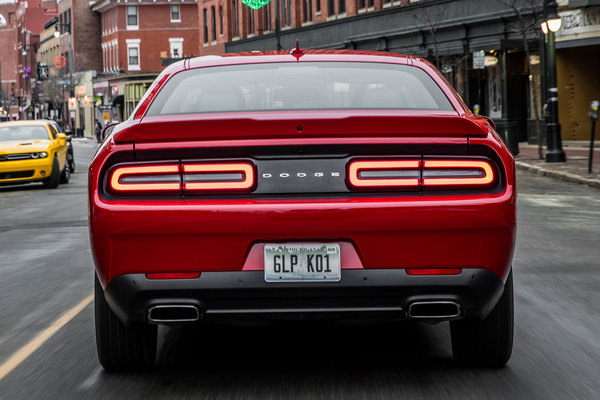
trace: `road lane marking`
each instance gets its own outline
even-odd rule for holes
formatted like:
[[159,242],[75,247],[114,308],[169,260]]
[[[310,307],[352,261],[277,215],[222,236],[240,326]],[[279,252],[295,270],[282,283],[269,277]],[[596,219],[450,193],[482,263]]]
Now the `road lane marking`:
[[29,357],[65,325],[82,311],[87,306],[93,301],[93,293],[65,313],[50,326],[41,332],[29,342],[22,347],[17,351],[5,362],[0,366],[0,381]]

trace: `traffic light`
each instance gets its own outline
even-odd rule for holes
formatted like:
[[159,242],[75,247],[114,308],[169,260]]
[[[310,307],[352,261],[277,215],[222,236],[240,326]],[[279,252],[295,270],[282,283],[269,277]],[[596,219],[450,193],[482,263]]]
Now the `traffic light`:
[[49,77],[49,70],[47,65],[43,63],[38,63],[37,66],[37,79],[40,80],[47,80]]

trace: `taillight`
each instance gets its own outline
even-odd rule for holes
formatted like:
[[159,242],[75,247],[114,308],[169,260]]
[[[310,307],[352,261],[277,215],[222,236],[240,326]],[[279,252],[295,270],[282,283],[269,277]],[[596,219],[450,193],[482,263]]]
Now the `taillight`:
[[180,168],[178,164],[169,164],[167,165],[141,166],[128,166],[118,167],[113,170],[109,180],[111,189],[118,192],[137,192],[160,191],[177,191],[181,190],[181,185]]
[[423,164],[423,187],[442,186],[482,186],[491,184],[495,178],[494,170],[490,162],[482,160],[425,160]]
[[348,180],[351,185],[357,188],[378,187],[415,187],[419,186],[420,160],[407,160],[381,161],[377,161],[351,161],[348,168]]
[[241,190],[250,189],[254,184],[254,168],[252,164],[248,163],[217,163],[213,164],[183,164],[183,174],[184,190],[204,191],[225,190]]

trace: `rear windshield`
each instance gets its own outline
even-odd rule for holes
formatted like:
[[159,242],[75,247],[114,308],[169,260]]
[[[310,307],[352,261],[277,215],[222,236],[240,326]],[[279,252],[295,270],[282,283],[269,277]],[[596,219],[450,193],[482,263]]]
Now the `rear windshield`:
[[39,125],[13,125],[11,126],[0,126],[0,141],[23,140],[49,140],[49,135],[48,131],[45,126]]
[[299,63],[269,63],[201,68],[180,72],[170,79],[159,93],[148,110],[147,116],[198,113],[295,110],[352,109],[433,110],[454,111],[453,107],[440,88],[428,74],[419,68],[398,64],[347,62],[303,62]]

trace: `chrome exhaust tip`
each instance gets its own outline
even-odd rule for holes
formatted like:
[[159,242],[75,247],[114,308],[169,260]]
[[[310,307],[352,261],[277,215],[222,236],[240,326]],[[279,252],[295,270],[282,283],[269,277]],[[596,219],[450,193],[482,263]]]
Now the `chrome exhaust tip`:
[[421,301],[410,304],[408,314],[410,318],[421,319],[447,319],[459,317],[461,313],[461,308],[459,304],[453,301]]
[[156,305],[149,308],[147,314],[148,321],[154,323],[169,323],[192,322],[198,321],[200,318],[200,314],[197,306],[186,304],[170,304],[168,305]]

